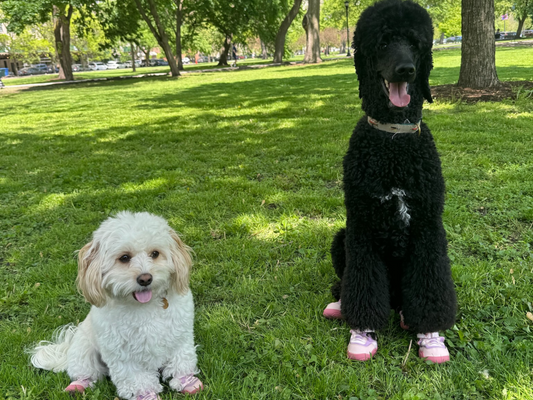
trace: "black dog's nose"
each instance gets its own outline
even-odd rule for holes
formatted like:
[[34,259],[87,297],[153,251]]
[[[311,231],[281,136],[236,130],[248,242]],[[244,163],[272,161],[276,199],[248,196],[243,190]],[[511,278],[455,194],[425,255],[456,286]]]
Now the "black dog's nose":
[[137,283],[142,286],[147,286],[151,284],[152,280],[152,275],[150,274],[142,274],[137,277]]
[[410,63],[403,63],[396,66],[395,71],[398,75],[405,78],[409,78],[413,76],[415,74],[416,70],[414,64]]

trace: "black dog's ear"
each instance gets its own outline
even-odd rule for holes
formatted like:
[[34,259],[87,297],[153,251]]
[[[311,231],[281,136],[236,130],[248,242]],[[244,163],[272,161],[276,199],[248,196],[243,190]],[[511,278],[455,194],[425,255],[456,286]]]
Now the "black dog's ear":
[[363,86],[362,82],[369,78],[366,77],[367,71],[367,58],[364,57],[361,42],[362,39],[357,28],[354,33],[352,44],[354,60],[354,64],[358,78],[359,84],[359,98],[363,97]]
[[433,66],[432,53],[430,49],[420,60],[418,79],[418,83],[421,89],[423,96],[429,103],[433,103],[429,81],[429,76]]

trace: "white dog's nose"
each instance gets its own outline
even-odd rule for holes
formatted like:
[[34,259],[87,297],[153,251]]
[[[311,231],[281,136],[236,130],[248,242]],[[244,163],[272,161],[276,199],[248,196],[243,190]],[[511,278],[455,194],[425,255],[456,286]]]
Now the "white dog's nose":
[[147,273],[146,274],[142,274],[137,277],[137,283],[142,286],[147,286],[151,284],[152,280],[152,275]]

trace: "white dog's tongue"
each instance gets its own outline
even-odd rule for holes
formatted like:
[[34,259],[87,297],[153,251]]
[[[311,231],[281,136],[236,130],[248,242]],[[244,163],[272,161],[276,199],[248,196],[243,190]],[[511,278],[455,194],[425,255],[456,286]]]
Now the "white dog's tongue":
[[134,292],[133,294],[135,299],[141,303],[145,303],[149,301],[152,297],[152,291],[148,290],[149,291],[144,291]]
[[410,101],[410,96],[406,90],[407,86],[407,82],[389,82],[389,98],[392,104],[398,107],[404,107],[408,105]]

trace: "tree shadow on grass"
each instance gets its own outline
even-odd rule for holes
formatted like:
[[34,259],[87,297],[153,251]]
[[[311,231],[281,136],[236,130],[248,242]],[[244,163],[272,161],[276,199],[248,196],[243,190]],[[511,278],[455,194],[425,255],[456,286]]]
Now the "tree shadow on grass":
[[[444,374],[411,356],[406,370],[400,369],[409,338],[395,326],[384,332],[377,362],[356,368],[344,359],[348,328],[321,319],[321,309],[330,298],[328,289],[334,278],[327,251],[333,234],[343,223],[344,210],[340,185],[341,160],[359,108],[354,105],[354,87],[340,85],[349,75],[340,73],[332,80],[319,75],[306,78],[279,78],[272,87],[263,79],[257,84],[217,83],[213,88],[219,101],[214,101],[207,85],[142,99],[133,109],[184,109],[183,114],[164,114],[148,123],[118,123],[110,127],[80,129],[75,135],[62,133],[61,125],[48,125],[44,131],[57,130],[55,135],[35,131],[17,134],[0,133],[0,143],[9,143],[0,162],[0,189],[5,205],[1,209],[0,235],[10,271],[4,286],[10,289],[0,311],[9,317],[2,331],[8,341],[16,336],[22,345],[46,338],[58,324],[84,318],[83,302],[78,296],[75,307],[61,307],[73,300],[75,269],[74,254],[108,215],[123,209],[154,212],[167,218],[195,250],[197,263],[192,282],[198,308],[197,339],[200,349],[200,365],[215,393],[265,390],[260,383],[271,388],[279,385],[313,398],[347,392],[397,377],[395,391],[425,388],[425,379],[459,393],[469,391],[479,369],[502,370],[498,356],[516,350],[510,339],[488,358],[450,332],[450,340],[465,347],[453,352],[454,362]],[[10,389],[19,385],[42,387],[43,380],[33,369],[26,373],[24,381],[15,378],[14,367],[6,380]],[[527,376],[531,353],[518,352],[520,362],[505,364],[509,376]],[[28,361],[16,345],[5,354],[10,366],[25,367]],[[472,330],[483,336],[498,337],[500,329],[490,320]],[[307,111],[310,94],[333,99],[331,104],[322,101]],[[476,321],[476,310],[464,307],[463,320]],[[329,383],[322,392],[315,382],[317,376],[325,376]],[[294,100],[285,101],[278,88],[294,91]],[[498,374],[500,386],[513,381]],[[263,110],[264,103],[276,103],[279,107]],[[226,385],[226,371],[236,371]],[[107,382],[98,386],[113,394]],[[63,389],[48,382],[48,390]],[[187,108],[198,110],[195,115],[187,115]],[[479,146],[478,138],[470,138],[471,144]],[[473,121],[475,116],[465,113],[464,118]],[[354,381],[347,390],[340,387]],[[392,390],[380,384],[380,391]],[[286,124],[292,115],[295,124]],[[371,371],[372,380],[363,372]]]

